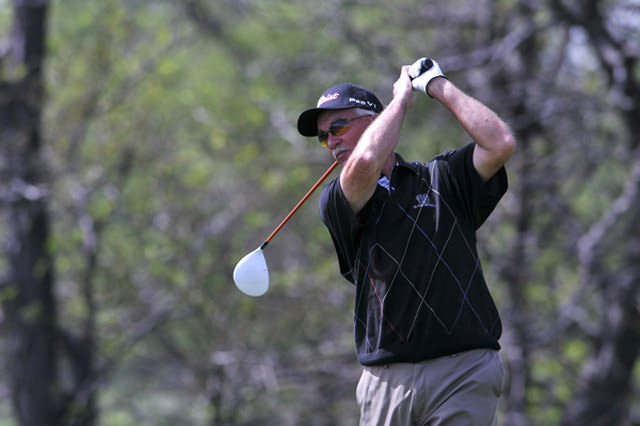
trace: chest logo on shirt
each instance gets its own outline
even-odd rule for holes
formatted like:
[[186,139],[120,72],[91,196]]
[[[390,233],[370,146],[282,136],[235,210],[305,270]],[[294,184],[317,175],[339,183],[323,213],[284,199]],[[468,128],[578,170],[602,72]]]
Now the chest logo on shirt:
[[431,202],[427,193],[416,194],[416,199],[417,203],[412,207],[414,208],[431,207],[435,207],[435,204]]

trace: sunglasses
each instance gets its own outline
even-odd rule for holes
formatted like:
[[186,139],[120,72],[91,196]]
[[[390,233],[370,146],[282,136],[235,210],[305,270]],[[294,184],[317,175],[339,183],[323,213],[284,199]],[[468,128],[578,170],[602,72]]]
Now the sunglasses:
[[328,142],[329,133],[334,136],[341,136],[345,134],[351,127],[350,122],[360,118],[367,117],[373,117],[370,115],[362,115],[347,119],[341,118],[336,120],[331,123],[328,132],[324,131],[318,131],[318,139],[322,146],[325,147],[327,146]]

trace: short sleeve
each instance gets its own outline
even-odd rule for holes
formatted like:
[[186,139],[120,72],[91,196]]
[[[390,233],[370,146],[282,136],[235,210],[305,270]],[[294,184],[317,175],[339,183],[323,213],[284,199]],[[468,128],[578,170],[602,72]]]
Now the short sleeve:
[[357,215],[353,212],[346,199],[341,189],[338,178],[329,183],[322,191],[319,203],[320,216],[323,222],[328,229],[332,238],[335,247],[339,262],[340,271],[343,276],[352,283],[354,282],[353,271],[353,262],[356,256],[358,236],[363,227]]
[[494,174],[488,181],[484,182],[473,164],[473,154],[476,144],[471,143],[458,150],[449,152],[443,155],[447,170],[443,171],[452,185],[460,195],[460,201],[472,226],[477,229],[483,224],[494,209],[508,188],[507,170],[503,167]]

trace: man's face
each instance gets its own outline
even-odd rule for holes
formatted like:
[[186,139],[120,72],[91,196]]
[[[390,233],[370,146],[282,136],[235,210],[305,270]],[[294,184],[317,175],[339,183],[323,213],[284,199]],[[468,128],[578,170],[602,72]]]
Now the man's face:
[[318,136],[321,143],[327,147],[335,159],[341,163],[346,161],[357,144],[362,134],[371,122],[373,116],[369,115],[365,115],[353,109],[343,109],[341,110],[330,110],[322,112],[318,119]]

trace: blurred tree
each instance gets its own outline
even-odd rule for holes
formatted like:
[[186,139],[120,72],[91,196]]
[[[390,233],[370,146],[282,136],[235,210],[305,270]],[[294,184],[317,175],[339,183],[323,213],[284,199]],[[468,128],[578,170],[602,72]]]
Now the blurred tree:
[[[51,190],[47,177],[47,165],[43,155],[41,118],[44,105],[43,63],[45,59],[47,32],[48,1],[14,1],[12,28],[4,50],[0,88],[0,136],[2,187],[1,203],[6,215],[6,274],[1,284],[3,307],[8,325],[8,359],[11,393],[15,416],[21,426],[39,425],[92,424],[94,412],[92,395],[84,385],[91,372],[91,345],[86,341],[77,341],[58,328],[57,308],[54,295],[54,276],[53,255],[50,244],[51,232],[50,196]],[[64,389],[59,383],[57,351],[61,346],[73,360],[72,366],[76,377],[72,389]]]
[[[387,102],[401,65],[424,55],[437,57],[451,79],[500,112],[518,133],[519,147],[508,168],[512,188],[478,237],[485,268],[504,320],[503,352],[508,369],[500,423],[509,425],[602,424],[637,425],[638,267],[638,79],[638,0],[583,1],[400,0],[393,2],[353,1],[184,0],[167,2],[65,0],[45,9],[46,1],[13,2],[15,9],[49,12],[49,19],[34,19],[48,35],[46,68],[19,59],[15,32],[3,35],[0,93],[1,206],[4,213],[21,221],[0,224],[5,249],[2,328],[7,375],[0,376],[16,403],[28,392],[61,416],[57,424],[90,424],[100,418],[100,424],[179,424],[346,425],[358,422],[353,390],[359,373],[351,340],[352,287],[339,277],[331,243],[310,199],[265,251],[271,274],[271,290],[258,300],[241,296],[230,278],[235,262],[259,244],[331,162],[327,152],[295,132],[295,117],[329,85],[348,80],[370,87]],[[439,105],[420,96],[405,123],[399,151],[414,161],[466,143],[467,137]],[[46,352],[37,388],[14,387],[34,376],[26,363]],[[0,25],[18,17],[0,1]],[[31,340],[42,346],[18,358],[15,351]],[[16,286],[18,264],[32,286]],[[32,413],[15,408],[16,421]],[[34,257],[21,255],[25,246]]]
[[[586,41],[600,66],[600,74],[607,103],[620,114],[621,137],[609,142],[624,154],[622,179],[610,198],[608,204],[596,221],[590,223],[576,242],[581,285],[573,302],[580,301],[579,306],[588,306],[584,297],[586,292],[598,295],[591,308],[598,314],[589,323],[597,323],[596,327],[588,327],[581,330],[590,347],[589,356],[582,366],[577,386],[564,414],[562,425],[584,424],[599,425],[624,424],[630,413],[631,397],[636,392],[633,374],[640,352],[640,269],[637,264],[640,257],[640,162],[640,45],[640,32],[638,25],[640,14],[640,3],[631,1],[623,2],[585,1],[576,9],[561,0],[553,0],[550,6],[558,20],[575,31],[581,29],[586,36]],[[573,323],[582,326],[582,320]]]

